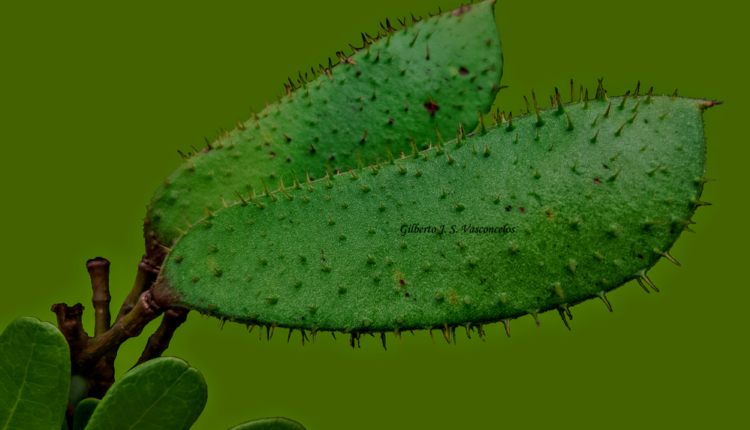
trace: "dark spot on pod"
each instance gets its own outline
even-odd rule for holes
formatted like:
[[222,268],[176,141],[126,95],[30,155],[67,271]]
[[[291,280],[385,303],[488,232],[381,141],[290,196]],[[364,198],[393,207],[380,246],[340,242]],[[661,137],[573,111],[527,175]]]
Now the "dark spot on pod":
[[270,156],[273,158],[277,156],[276,155],[274,152],[270,152]]
[[597,184],[601,184],[601,182],[598,178],[594,178],[594,182]]
[[638,254],[637,256],[639,259],[643,259],[644,258],[642,254]]
[[525,213],[525,211],[524,207],[519,207],[519,211],[523,213],[524,211]]
[[468,69],[464,68],[466,67],[462,67],[459,69],[459,73],[462,75],[468,75],[469,73]]
[[506,211],[510,211],[512,208],[510,205],[506,207],[505,208]]
[[428,111],[431,116],[434,116],[435,112],[440,109],[440,106],[438,105],[430,98],[430,101],[424,104],[425,109]]
[[310,149],[311,153],[315,153],[316,151],[316,150],[312,144],[310,144]]
[[607,165],[603,165],[604,168],[607,169],[608,169],[608,166]]

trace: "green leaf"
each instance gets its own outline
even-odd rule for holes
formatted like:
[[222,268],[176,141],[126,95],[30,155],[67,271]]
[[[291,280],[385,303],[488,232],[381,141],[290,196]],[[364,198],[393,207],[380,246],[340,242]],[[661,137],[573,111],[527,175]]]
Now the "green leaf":
[[284,417],[276,417],[274,418],[263,418],[243,423],[233,427],[228,430],[306,430],[303,426],[297,422]]
[[66,340],[54,325],[29,317],[20,317],[10,323],[0,337],[0,430],[46,430],[57,430],[61,428],[69,393],[70,369],[69,349]]
[[92,415],[86,430],[174,430],[189,429],[203,410],[207,399],[207,388],[201,373],[183,360],[171,357],[163,357],[144,363],[129,372],[112,386]]
[[92,398],[88,398],[79,402],[75,410],[73,422],[73,430],[84,430],[98,405],[99,405],[100,401],[99,399]]

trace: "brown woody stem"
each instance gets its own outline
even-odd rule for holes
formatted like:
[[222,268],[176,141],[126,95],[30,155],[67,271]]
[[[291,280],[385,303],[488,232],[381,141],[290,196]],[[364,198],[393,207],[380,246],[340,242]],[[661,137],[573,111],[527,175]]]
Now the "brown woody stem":
[[156,279],[158,274],[158,269],[152,265],[145,255],[138,264],[138,269],[136,279],[132,288],[122,305],[116,320],[119,321],[135,307],[139,299],[144,292],[148,290]]
[[188,309],[161,307],[154,301],[151,288],[158,274],[158,270],[145,256],[139,264],[135,284],[124,302],[114,323],[111,322],[109,282],[110,262],[100,257],[88,261],[86,266],[91,279],[93,293],[92,302],[96,311],[95,320],[95,336],[91,337],[85,332],[82,322],[83,306],[79,303],[73,306],[69,306],[63,303],[53,305],[52,310],[57,316],[58,327],[68,342],[73,373],[80,374],[88,380],[90,386],[86,397],[102,398],[114,382],[114,364],[119,346],[129,338],[140,335],[144,327],[166,311],[165,317],[156,333],[151,337],[139,363],[160,356],[167,348],[174,332],[186,319]]
[[82,314],[85,307],[79,303],[71,307],[64,303],[60,303],[52,306],[51,310],[57,315],[57,324],[59,329],[66,339],[69,345],[72,363],[76,363],[76,358],[85,348],[90,338],[83,328],[82,321]]
[[102,257],[98,257],[87,261],[86,267],[90,275],[93,293],[92,297],[92,301],[95,311],[95,336],[98,336],[109,330],[111,321],[110,306],[111,297],[109,289],[109,282],[110,262]]
[[189,310],[184,308],[174,307],[164,312],[159,328],[156,331],[149,339],[146,347],[136,365],[136,366],[150,360],[161,356],[168,347],[175,330],[186,321]]
[[140,296],[134,308],[122,318],[116,321],[112,327],[105,333],[89,341],[85,349],[78,358],[79,364],[84,368],[93,364],[110,351],[117,348],[127,339],[138,336],[147,324],[158,317],[165,310],[153,302],[151,291],[145,291]]

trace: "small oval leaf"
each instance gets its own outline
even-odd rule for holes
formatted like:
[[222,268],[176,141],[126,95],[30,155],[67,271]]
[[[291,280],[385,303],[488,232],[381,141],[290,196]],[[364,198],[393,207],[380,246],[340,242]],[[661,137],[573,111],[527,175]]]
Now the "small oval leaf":
[[29,317],[20,317],[10,323],[0,337],[0,428],[4,430],[18,429],[59,430],[63,425],[65,410],[68,398],[71,371],[68,345],[64,337],[54,325]]
[[86,398],[78,403],[74,413],[73,425],[72,430],[84,430],[101,400],[94,398]]
[[178,430],[189,429],[196,420],[204,408],[207,398],[206,384],[200,372],[183,360],[172,357],[164,357],[149,361],[135,368],[114,384],[94,412],[85,430]]
[[228,430],[305,430],[305,428],[299,423],[290,419],[281,417],[276,417],[272,418],[263,418],[243,423],[233,427]]

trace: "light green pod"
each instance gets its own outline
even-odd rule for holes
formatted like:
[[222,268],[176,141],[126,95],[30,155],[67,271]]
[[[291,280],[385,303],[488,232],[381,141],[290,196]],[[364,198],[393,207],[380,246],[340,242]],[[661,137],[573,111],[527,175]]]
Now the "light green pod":
[[599,100],[562,104],[526,115],[445,144],[399,158],[380,169],[361,169],[234,205],[205,218],[176,243],[161,272],[155,295],[164,303],[188,307],[220,318],[251,324],[315,331],[331,330],[360,333],[442,328],[448,339],[457,326],[469,327],[503,321],[556,309],[562,314],[571,306],[596,296],[610,306],[604,294],[631,280],[651,284],[645,272],[662,257],[673,260],[667,252],[689,224],[702,192],[705,150],[702,111],[715,102],[664,96],[639,95],[607,99],[600,83]]

